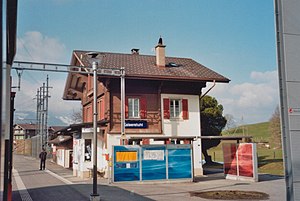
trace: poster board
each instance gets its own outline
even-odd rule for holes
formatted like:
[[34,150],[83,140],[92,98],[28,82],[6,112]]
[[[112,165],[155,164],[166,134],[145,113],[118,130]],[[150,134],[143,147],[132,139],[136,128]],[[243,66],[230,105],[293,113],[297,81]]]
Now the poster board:
[[112,174],[112,181],[115,182],[140,181],[169,180],[179,180],[192,181],[193,177],[192,145],[188,144],[170,145],[121,145],[113,146],[113,153],[112,157],[113,161]]

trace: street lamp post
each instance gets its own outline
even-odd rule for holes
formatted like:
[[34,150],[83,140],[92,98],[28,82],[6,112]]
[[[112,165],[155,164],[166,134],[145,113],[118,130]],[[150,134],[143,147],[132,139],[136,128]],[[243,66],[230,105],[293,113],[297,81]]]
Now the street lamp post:
[[93,192],[90,196],[90,200],[92,201],[96,201],[100,200],[100,196],[97,192],[97,114],[98,116],[97,111],[97,68],[98,64],[97,62],[93,62],[92,66],[93,74],[93,117]]
[[121,71],[121,135],[122,145],[126,144],[125,143],[126,136],[125,131],[125,70],[122,66]]

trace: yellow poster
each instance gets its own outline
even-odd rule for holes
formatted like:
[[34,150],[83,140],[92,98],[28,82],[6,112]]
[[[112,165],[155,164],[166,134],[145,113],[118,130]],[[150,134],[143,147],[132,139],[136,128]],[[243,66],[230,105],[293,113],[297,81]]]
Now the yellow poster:
[[137,156],[137,151],[124,151],[120,152],[116,152],[116,162],[132,162],[137,161],[138,157]]

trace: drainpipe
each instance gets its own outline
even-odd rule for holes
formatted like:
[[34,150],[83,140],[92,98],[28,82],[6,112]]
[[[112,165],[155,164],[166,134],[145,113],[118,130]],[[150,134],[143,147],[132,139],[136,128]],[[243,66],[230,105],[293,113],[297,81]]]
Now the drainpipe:
[[200,95],[200,100],[206,95],[214,88],[216,84],[215,80],[213,80],[213,85],[202,95]]

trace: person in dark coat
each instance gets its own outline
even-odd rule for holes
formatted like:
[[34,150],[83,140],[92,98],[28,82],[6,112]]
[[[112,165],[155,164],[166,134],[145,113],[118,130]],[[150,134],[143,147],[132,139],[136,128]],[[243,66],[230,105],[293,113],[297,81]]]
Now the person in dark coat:
[[39,155],[40,161],[40,170],[45,170],[45,166],[47,153],[43,147],[42,152],[41,151]]

